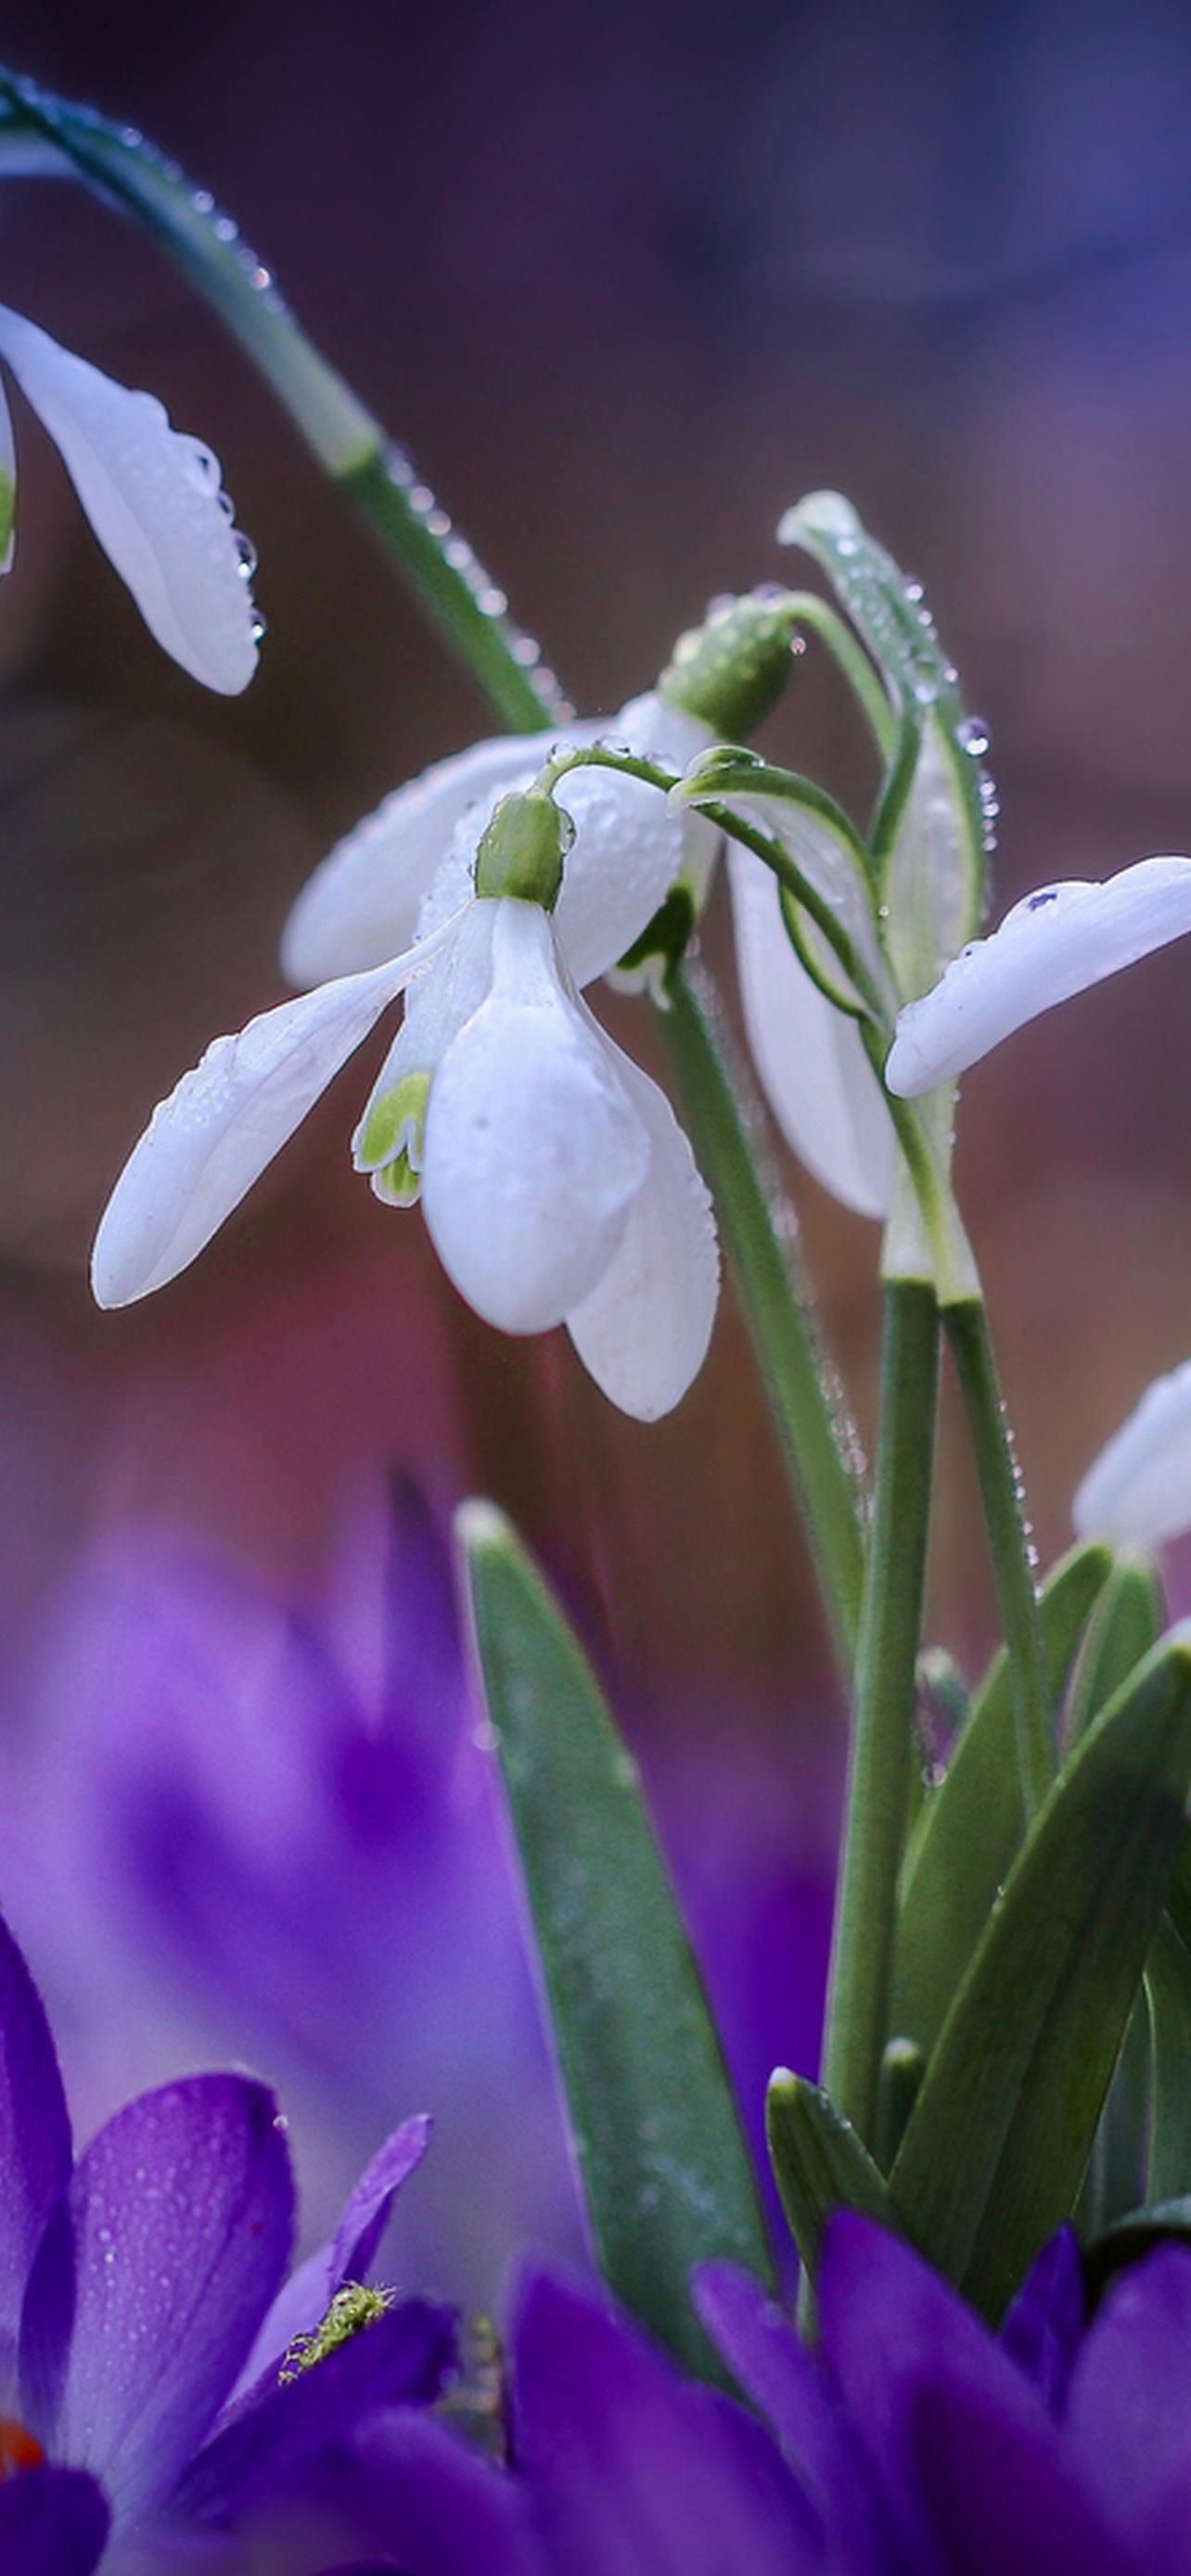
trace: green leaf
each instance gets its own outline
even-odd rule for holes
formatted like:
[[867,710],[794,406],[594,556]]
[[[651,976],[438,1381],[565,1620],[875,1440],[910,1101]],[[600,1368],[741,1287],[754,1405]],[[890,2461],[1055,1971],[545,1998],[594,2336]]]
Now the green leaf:
[[[931,1795],[910,1848],[904,1876],[899,1919],[891,2029],[930,2050],[1022,1841],[1024,1820],[1007,1658],[999,1652],[972,1700],[969,1715],[939,1788]],[[1054,1569],[1041,1594],[1039,1612],[1050,1703],[1057,1704],[1091,1609],[1113,1570],[1112,1551],[1097,1543],[1077,1548]]]
[[988,1922],[941,2033],[890,2179],[891,2194],[914,2241],[984,2311],[998,2317],[1035,2253],[1074,2205],[1181,1841],[1191,1770],[1191,1627],[1188,1622],[1151,1654],[1074,1753],[1049,1795]]
[[1072,1678],[1067,1718],[1067,1739],[1070,1746],[1077,1742],[1130,1673],[1162,1635],[1167,1623],[1167,1608],[1159,1571],[1147,1558],[1120,1556],[1091,1614]]
[[785,2214],[810,2281],[816,2276],[827,2221],[840,2206],[857,2210],[895,2229],[899,2226],[884,2179],[853,2127],[836,2109],[822,2089],[782,2068],[770,2080],[766,2098],[766,2124],[771,2160]]
[[1145,2198],[1149,2202],[1163,2203],[1191,2192],[1191,1956],[1167,1913],[1160,1925],[1146,1964],[1145,1989],[1149,2018],[1153,2074],[1153,2099]]
[[509,1522],[490,1504],[466,1504],[458,1516],[481,1678],[498,1749],[548,1996],[581,2175],[600,2264],[609,2286],[686,2364],[708,2376],[720,2374],[689,2300],[691,2267],[713,2256],[727,2257],[768,2280],[773,2270],[754,2176],[717,2038],[677,1904],[643,1806],[636,1768],[615,1728],[588,1662]]
[[987,852],[991,842],[996,796],[979,760],[988,743],[983,730],[966,712],[957,681],[921,592],[864,526],[852,505],[838,492],[811,493],[785,515],[779,533],[782,541],[802,545],[818,562],[879,666],[901,725],[874,828],[874,852],[882,870],[882,895],[889,908],[888,941],[905,999],[926,989],[945,962],[979,929]]

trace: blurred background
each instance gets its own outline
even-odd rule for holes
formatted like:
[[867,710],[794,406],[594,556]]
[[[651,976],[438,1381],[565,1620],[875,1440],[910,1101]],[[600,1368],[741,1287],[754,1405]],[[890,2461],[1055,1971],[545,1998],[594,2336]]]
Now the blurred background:
[[[3,296],[211,441],[260,556],[265,659],[245,700],[209,699],[157,652],[96,549],[49,443],[22,413],[18,560],[0,603],[0,1610],[0,1892],[52,1997],[84,2126],[127,2085],[212,2053],[252,2060],[286,2087],[314,2225],[391,2119],[437,2108],[440,2144],[410,2192],[408,2251],[444,2285],[488,2296],[511,2235],[573,2229],[499,1824],[452,1643],[441,1529],[461,1492],[489,1490],[517,1516],[566,1589],[646,1765],[747,2085],[775,2058],[813,2059],[841,1733],[825,1637],[731,1295],[703,1378],[671,1421],[645,1430],[607,1408],[562,1342],[499,1342],[458,1303],[422,1236],[353,1181],[344,1144],[363,1074],[351,1070],[198,1268],[149,1305],[102,1318],[89,1307],[83,1264],[100,1205],[150,1106],[212,1035],[280,996],[275,940],[288,900],[331,840],[403,777],[492,726],[241,358],[154,249],[68,184],[22,181],[3,191]],[[1191,846],[1191,161],[1191,20],[1174,1],[972,6],[613,0],[590,12],[505,1],[88,7],[9,7],[8,61],[145,129],[241,220],[317,341],[412,452],[584,709],[609,709],[649,681],[710,594],[775,576],[777,516],[804,489],[840,485],[925,588],[991,743],[1002,808],[996,910],[1032,884]],[[1066,1544],[1073,1481],[1147,1380],[1191,1351],[1191,1016],[1179,948],[1027,1032],[967,1083],[960,1161],[1043,1556]],[[834,1350],[867,1426],[873,1377],[875,1235],[788,1167]],[[986,1650],[992,1621],[975,1504],[949,1414],[931,1624],[963,1656]],[[850,710],[811,652],[772,730],[775,747],[863,809],[871,784]],[[466,2128],[479,2103],[502,2146],[489,2176],[468,2162]]]

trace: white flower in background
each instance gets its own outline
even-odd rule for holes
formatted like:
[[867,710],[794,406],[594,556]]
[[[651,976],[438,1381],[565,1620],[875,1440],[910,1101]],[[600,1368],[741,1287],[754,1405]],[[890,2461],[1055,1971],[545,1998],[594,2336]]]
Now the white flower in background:
[[891,1091],[913,1098],[958,1075],[1032,1019],[1191,931],[1191,859],[1172,855],[1141,860],[1103,882],[1068,881],[1038,889],[1014,906],[994,933],[965,947],[932,990],[902,1011],[884,1075]]
[[[465,895],[477,843],[500,795],[530,787],[549,754],[561,741],[585,746],[602,739],[680,770],[713,739],[709,728],[648,691],[603,721],[586,720],[537,735],[498,736],[445,759],[397,789],[339,842],[301,891],[282,934],[282,966],[289,981],[301,988],[381,962],[404,947],[426,926],[428,897],[438,915]],[[572,978],[580,987],[613,967],[639,936],[680,874],[707,870],[719,840],[700,816],[672,817],[657,789],[620,772],[579,768],[559,781],[555,799],[577,826],[556,913],[556,928]]]
[[[162,406],[152,395],[126,388],[66,349],[12,309],[0,306],[0,354],[58,448],[92,528],[160,645],[195,678],[224,695],[241,692],[255,671],[259,631],[248,584],[255,559],[233,527],[216,460],[199,441],[173,429]],[[11,415],[0,385],[0,571],[12,562],[16,467]]]
[[[429,1232],[455,1285],[483,1317],[509,1333],[533,1333],[563,1322],[596,1381],[624,1411],[652,1420],[675,1404],[703,1362],[714,1316],[719,1269],[709,1202],[685,1138],[660,1090],[607,1039],[579,997],[562,948],[561,915],[569,886],[572,939],[598,973],[657,908],[650,867],[635,910],[619,899],[610,929],[592,875],[560,878],[562,819],[544,797],[511,795],[482,831],[472,818],[470,859],[449,851],[421,937],[399,955],[324,984],[252,1022],[239,1037],[220,1039],[159,1109],[116,1186],[94,1245],[93,1286],[100,1305],[122,1305],[166,1283],[192,1260],[235,1207],[389,1004],[408,988],[408,1010],[356,1130],[355,1159],[381,1197],[403,1206],[422,1196]],[[654,793],[650,808],[666,822],[665,802]],[[541,901],[509,889],[540,887]],[[469,892],[474,861],[482,891]],[[542,836],[554,832],[553,860]]]
[[1080,1538],[1104,1538],[1119,1546],[1153,1549],[1191,1530],[1191,1360],[1152,1382],[1125,1423],[1117,1430],[1083,1478],[1075,1494],[1072,1516],[1075,1529]]

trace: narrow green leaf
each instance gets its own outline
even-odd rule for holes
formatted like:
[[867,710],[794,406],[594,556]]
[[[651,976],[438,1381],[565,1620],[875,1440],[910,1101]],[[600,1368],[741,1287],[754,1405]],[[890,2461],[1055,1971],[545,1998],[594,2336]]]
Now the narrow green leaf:
[[1083,2242],[1095,2237],[1124,2214],[1135,2209],[1143,2197],[1149,2116],[1151,2051],[1148,2016],[1144,1992],[1135,2001],[1074,2213],[1074,2224]]
[[1158,1567],[1143,1557],[1122,1557],[1117,1560],[1090,1617],[1072,1677],[1067,1718],[1067,1744],[1074,1745],[1166,1629],[1168,1612]]
[[510,1524],[492,1505],[465,1504],[458,1519],[481,1676],[497,1744],[547,1991],[582,2181],[601,2268],[612,2290],[686,2363],[706,2375],[720,2375],[689,2300],[691,2267],[713,2256],[729,2257],[765,2279],[773,2274],[755,2178],[697,1969],[642,1799],[636,1768],[616,1730],[587,1660]]
[[[902,1888],[891,2027],[929,2052],[1022,1841],[1024,1820],[1008,1664],[1002,1649],[973,1697],[968,1718],[940,1786],[929,1798],[911,1847]],[[1050,1703],[1057,1703],[1090,1613],[1112,1570],[1112,1551],[1098,1543],[1074,1549],[1053,1571],[1041,1593],[1039,1612]]]
[[1146,1964],[1145,1981],[1153,2066],[1153,2094],[1149,2153],[1145,2197],[1147,2202],[1162,2203],[1191,2193],[1191,1956],[1167,1913],[1160,1925]]
[[1191,1627],[1188,1622],[1151,1654],[1075,1752],[1049,1795],[986,1927],[943,2028],[889,2181],[908,2233],[989,2314],[998,2317],[1036,2250],[1074,2205],[1182,1837],[1191,1770]]
[[882,2175],[854,2129],[820,2088],[782,2068],[772,2076],[766,2095],[766,2123],[770,2154],[783,2207],[809,2280],[815,2280],[827,2221],[841,2206],[857,2210],[894,2228],[899,2225]]

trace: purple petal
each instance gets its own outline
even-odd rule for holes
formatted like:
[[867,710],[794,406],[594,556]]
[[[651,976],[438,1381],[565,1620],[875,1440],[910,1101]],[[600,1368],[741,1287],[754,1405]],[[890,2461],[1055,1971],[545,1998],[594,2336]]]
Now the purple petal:
[[1116,2279],[1085,2339],[1070,2385],[1066,2429],[1070,2451],[1089,2491],[1113,2526],[1141,2540],[1150,2517],[1162,2514],[1168,2493],[1191,2486],[1191,2253],[1168,2244]]
[[404,2576],[550,2576],[550,2571],[530,2533],[524,2482],[489,2465],[466,2444],[430,2418],[405,2413],[371,2433],[353,2454],[357,2501],[367,2518],[364,2527],[384,2535],[382,2544]]
[[524,2287],[516,2328],[516,2455],[529,2481],[535,2520],[549,2565],[582,2576],[722,2576],[739,2568],[750,2576],[806,2576],[819,2557],[815,2523],[776,2447],[757,2422],[705,2385],[683,2381],[667,2360],[607,2310],[550,2275],[537,2274]]
[[248,2394],[267,2372],[273,2377],[285,2353],[298,2335],[313,2333],[324,2318],[333,2297],[349,2280],[365,2281],[388,2221],[395,2194],[423,2157],[429,2142],[433,2122],[423,2114],[406,2121],[386,2140],[351,2193],[333,2241],[306,2258],[283,2285],[261,2326],[235,2395]]
[[[1011,2418],[973,2387],[941,2384],[921,2390],[911,2409],[910,2452],[937,2555],[931,2563],[946,2571],[961,2570],[968,2576],[1056,2576],[1056,2570],[1080,2576],[1128,2576],[1133,2557],[1123,2560],[1119,2543],[1061,2455],[1059,2439],[1045,2422],[1033,2427]],[[1173,2575],[1173,2562],[1153,2560],[1151,2565]]]
[[213,2419],[245,2356],[286,2261],[293,2224],[293,2178],[272,2095],[261,2085],[226,2074],[181,2081],[134,2100],[98,2134],[50,2222],[33,2268],[22,2326],[22,2379],[27,2416],[48,2448],[101,2475],[118,2522],[141,2512],[168,2492]]
[[456,2358],[456,2333],[450,2310],[413,2298],[387,2312],[286,2384],[276,2384],[246,2399],[185,2471],[170,2501],[171,2515],[208,2524],[226,2523],[266,2486],[273,2486],[350,2435],[376,2408],[434,2403]]
[[351,2194],[335,2237],[330,2258],[330,2292],[332,2296],[349,2280],[363,2280],[370,2268],[386,2226],[395,2194],[420,2162],[430,2141],[432,2122],[424,2114],[405,2121],[384,2143]]
[[1062,2415],[1073,2368],[1087,2322],[1087,2304],[1078,2241],[1071,2226],[1063,2227],[1040,2252],[1004,2318],[999,2335],[1003,2347],[1037,2385],[1051,2414]]
[[0,2377],[7,2377],[15,2357],[26,2279],[46,2221],[70,2178],[72,2155],[69,2119],[53,2041],[41,2001],[19,1948],[0,1919]]
[[90,2576],[104,2552],[109,2530],[109,2512],[102,2491],[91,2477],[80,2470],[45,2467],[28,2471],[0,2485],[0,2564],[9,2576],[56,2576]]
[[933,2568],[936,2563],[919,2493],[910,2440],[910,2410],[923,2387],[954,2386],[971,2392],[998,2418],[1029,2430],[1049,2429],[1044,2407],[1019,2370],[962,2300],[910,2247],[872,2222],[842,2211],[829,2228],[819,2284],[822,2353],[873,2464],[889,2515],[912,2562]]
[[830,2540],[836,2557],[855,2576],[884,2567],[886,2555],[878,2511],[866,2464],[836,2410],[814,2358],[759,2283],[730,2263],[718,2261],[701,2266],[692,2285],[696,2308],[737,2381],[773,2427]]

